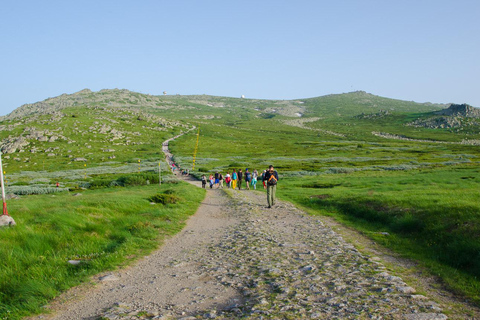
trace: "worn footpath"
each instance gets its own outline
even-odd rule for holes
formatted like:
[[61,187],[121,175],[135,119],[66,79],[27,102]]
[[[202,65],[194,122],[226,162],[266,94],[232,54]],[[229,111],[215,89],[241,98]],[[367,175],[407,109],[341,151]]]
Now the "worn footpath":
[[53,315],[39,317],[58,319],[237,319],[447,319],[438,305],[427,297],[415,294],[415,289],[409,286],[400,278],[388,273],[383,265],[376,259],[365,256],[317,218],[308,215],[288,203],[280,202],[272,209],[266,209],[264,194],[251,191],[208,190],[207,197],[197,212],[188,222],[184,230],[166,242],[158,251],[126,269],[104,275],[98,279],[100,284],[83,296],[63,304]]
[[[70,292],[50,307],[52,314],[38,316],[37,319],[214,319],[399,319],[426,320],[447,319],[440,307],[426,296],[418,294],[400,278],[388,272],[378,257],[367,257],[316,217],[310,216],[286,202],[279,202],[271,209],[266,208],[265,194],[253,191],[223,190],[208,190],[206,198],[182,231],[165,242],[160,249],[130,267],[96,277],[98,284],[92,288]],[[173,157],[168,148],[168,142],[175,137],[164,142],[162,149],[170,166],[173,162]],[[184,179],[200,187],[199,182],[189,178]]]

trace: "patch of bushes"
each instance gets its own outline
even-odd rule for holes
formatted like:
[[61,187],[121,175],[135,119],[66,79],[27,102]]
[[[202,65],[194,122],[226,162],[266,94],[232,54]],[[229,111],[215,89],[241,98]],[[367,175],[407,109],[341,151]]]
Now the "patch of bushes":
[[328,174],[337,174],[348,173],[352,173],[356,171],[354,168],[335,167],[334,167],[330,168],[325,172]]
[[233,162],[229,164],[228,167],[233,168],[241,168],[245,167],[245,165],[241,163],[237,162]]
[[[117,187],[136,186],[152,184],[159,184],[159,177],[157,173],[153,172],[143,172],[135,174],[125,175],[113,180],[109,179],[98,179],[82,184],[81,187],[92,189],[104,188],[109,187]],[[169,177],[167,177],[161,182],[168,183],[172,183]]]
[[69,190],[70,189],[66,188],[44,187],[32,186],[12,186],[7,188],[7,193],[9,193],[19,195],[31,195],[38,194],[36,195],[44,194],[48,194],[60,192]]
[[162,205],[171,204],[175,204],[180,201],[180,198],[174,194],[163,193],[161,194],[157,194],[153,196],[148,199],[150,202],[159,203],[164,204]]
[[111,180],[107,180],[103,179],[101,180],[94,180],[90,182],[88,186],[90,189],[94,189],[108,187],[110,186],[112,181]]
[[312,182],[314,183],[302,185],[302,187],[307,188],[333,188],[339,186],[343,185],[342,184],[326,183]]

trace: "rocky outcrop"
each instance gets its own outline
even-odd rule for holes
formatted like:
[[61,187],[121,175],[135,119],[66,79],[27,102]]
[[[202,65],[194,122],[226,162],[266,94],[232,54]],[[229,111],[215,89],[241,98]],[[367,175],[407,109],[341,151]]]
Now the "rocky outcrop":
[[439,117],[434,117],[426,119],[418,119],[408,124],[408,126],[427,128],[433,129],[454,128],[459,128],[468,125],[477,124],[476,122],[472,122],[458,117],[441,116]]
[[29,145],[29,142],[23,137],[8,137],[1,142],[1,146],[0,148],[2,153],[13,153],[17,151],[23,150],[23,148]]
[[360,115],[355,116],[355,118],[360,119],[377,119],[384,118],[391,114],[388,110],[380,110],[379,112],[370,114],[361,113]]
[[435,112],[435,114],[456,117],[478,118],[480,118],[480,109],[478,108],[473,107],[467,104],[451,104],[449,108]]
[[479,125],[480,123],[475,120],[480,118],[480,109],[471,106],[467,104],[451,104],[449,108],[434,112],[432,117],[420,119],[414,121],[407,124],[409,126],[432,129],[459,128],[467,126]]

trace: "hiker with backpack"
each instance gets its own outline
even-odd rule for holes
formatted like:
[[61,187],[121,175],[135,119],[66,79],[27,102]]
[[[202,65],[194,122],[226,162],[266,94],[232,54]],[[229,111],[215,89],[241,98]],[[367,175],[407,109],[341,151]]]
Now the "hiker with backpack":
[[214,176],[215,180],[214,185],[218,186],[217,187],[218,189],[219,185],[219,173],[217,172],[215,172]]
[[251,179],[252,179],[251,174],[248,169],[247,167],[245,173],[245,178],[246,186],[247,190],[250,190],[250,186],[249,186]]
[[275,172],[273,165],[270,165],[268,170],[265,173],[263,181],[264,188],[267,189],[267,196],[268,208],[271,208],[275,203],[275,195],[278,179],[278,174],[276,170]]
[[243,174],[242,169],[239,169],[237,176],[238,174],[238,182],[237,180],[238,185],[238,189],[241,190],[242,181],[243,177]]
[[252,175],[251,185],[253,186],[254,190],[256,190],[256,185],[258,177],[258,171],[255,169],[254,168]]
[[214,177],[211,173],[209,177],[210,185],[210,189],[212,189],[214,184]]
[[223,182],[224,178],[222,173],[219,173],[219,183],[217,188],[222,188],[223,190]]
[[231,176],[232,182],[231,181],[232,185],[232,189],[236,189],[237,178],[238,178],[237,174],[235,169],[233,169],[232,178]]
[[202,189],[203,188],[205,189],[206,187],[207,179],[204,173],[201,178],[202,185]]
[[225,181],[227,188],[230,188],[231,186],[231,177],[228,171],[225,176]]

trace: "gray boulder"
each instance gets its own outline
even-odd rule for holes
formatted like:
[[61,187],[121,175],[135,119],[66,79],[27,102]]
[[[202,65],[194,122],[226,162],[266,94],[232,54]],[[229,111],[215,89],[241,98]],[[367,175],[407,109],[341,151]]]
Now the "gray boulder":
[[5,215],[1,215],[0,218],[0,227],[8,226],[12,226],[16,225],[15,221],[14,220],[11,216]]

